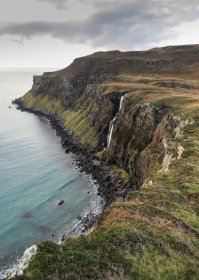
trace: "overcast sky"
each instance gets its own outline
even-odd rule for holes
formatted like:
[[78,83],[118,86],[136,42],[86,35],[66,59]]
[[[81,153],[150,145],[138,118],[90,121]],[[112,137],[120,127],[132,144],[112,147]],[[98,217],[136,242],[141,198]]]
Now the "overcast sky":
[[141,50],[159,46],[183,44],[199,44],[199,0],[100,0],[0,0],[0,68],[5,67],[52,67],[59,68],[64,67],[70,63],[76,57],[82,56],[96,51],[116,49],[125,50]]

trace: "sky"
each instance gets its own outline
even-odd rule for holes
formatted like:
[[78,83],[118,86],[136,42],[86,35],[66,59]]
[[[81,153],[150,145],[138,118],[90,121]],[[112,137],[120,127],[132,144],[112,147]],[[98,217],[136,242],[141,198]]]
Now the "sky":
[[72,62],[74,58],[82,56],[98,51],[114,50],[118,49],[122,51],[133,50],[144,50],[152,48],[170,45],[199,44],[199,0],[193,0],[94,0],[0,0],[0,68],[18,68],[22,67],[35,68],[39,67],[44,68],[61,68],[65,67]]

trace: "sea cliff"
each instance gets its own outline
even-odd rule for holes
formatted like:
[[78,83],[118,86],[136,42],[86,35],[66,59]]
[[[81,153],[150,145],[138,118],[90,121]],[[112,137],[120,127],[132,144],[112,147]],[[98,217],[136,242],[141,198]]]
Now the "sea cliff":
[[198,115],[199,101],[198,93],[199,87],[199,45],[159,48],[143,52],[100,52],[75,60],[70,66],[57,72],[45,73],[41,76],[34,76],[32,89],[22,97],[15,101],[20,108],[51,119],[52,123],[62,138],[62,143],[65,150],[76,154],[78,162],[82,169],[91,174],[99,183],[99,193],[105,198],[107,207],[90,234],[73,239],[68,239],[61,245],[45,242],[38,245],[37,252],[23,276],[16,277],[16,279],[197,279],[198,271],[199,228],[198,205],[199,177],[199,153],[199,119]]

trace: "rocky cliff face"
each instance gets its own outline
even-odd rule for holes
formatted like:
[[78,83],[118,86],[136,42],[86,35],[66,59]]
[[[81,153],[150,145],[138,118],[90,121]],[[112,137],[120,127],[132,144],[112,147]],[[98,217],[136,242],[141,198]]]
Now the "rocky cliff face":
[[[34,77],[32,89],[19,100],[28,109],[35,110],[57,118],[61,121],[60,126],[69,129],[76,141],[71,151],[84,152],[83,162],[90,173],[101,182],[100,190],[104,192],[109,203],[115,201],[104,213],[93,233],[75,240],[70,239],[60,246],[47,242],[38,246],[38,252],[22,279],[91,279],[198,279],[198,226],[199,222],[198,213],[199,120],[198,115],[199,102],[198,98],[199,84],[199,45],[186,46],[159,48],[144,52],[101,52],[82,58],[77,59],[66,69]],[[70,138],[64,141],[70,144]]]
[[[189,64],[192,70],[186,69],[187,73],[197,68],[199,47],[195,45],[189,48],[175,47],[151,50],[147,52],[131,52],[123,53],[116,51],[105,53],[99,53],[83,58],[76,59],[68,68],[52,73],[46,73],[42,76],[34,76],[32,90],[23,99],[27,106],[37,107],[41,103],[39,109],[62,118],[79,140],[89,147],[95,148],[96,152],[101,150],[102,159],[108,163],[113,164],[129,173],[132,183],[135,187],[140,186],[151,173],[162,165],[165,154],[165,139],[173,138],[175,129],[178,123],[173,114],[176,109],[175,105],[168,101],[168,95],[170,94],[171,101],[175,99],[178,92],[182,90],[189,90],[191,86],[180,78],[184,75],[185,68]],[[174,71],[178,72],[178,77],[172,78]],[[54,108],[53,103],[59,103],[58,107]],[[65,117],[64,111],[70,112]],[[156,78],[156,70],[160,76]],[[182,53],[187,55],[186,60]],[[168,89],[166,95],[164,88]]]
[[136,180],[137,186],[141,186],[146,178],[150,176],[157,168],[161,169],[164,159],[166,151],[165,143],[166,139],[175,138],[175,130],[179,123],[179,119],[172,114],[166,106],[162,105],[156,106],[150,103],[139,103],[133,104],[128,99],[128,94],[124,101],[120,112],[114,125],[111,143],[109,149],[109,157],[110,161],[123,168],[129,172],[130,177]]

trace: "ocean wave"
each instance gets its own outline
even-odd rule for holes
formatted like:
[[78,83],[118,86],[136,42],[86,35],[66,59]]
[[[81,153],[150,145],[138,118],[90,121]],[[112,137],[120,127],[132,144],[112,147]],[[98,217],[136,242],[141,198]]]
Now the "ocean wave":
[[11,268],[1,271],[0,272],[0,279],[2,280],[7,278],[5,277],[14,277],[18,275],[22,275],[24,271],[28,266],[32,257],[36,254],[37,250],[37,246],[35,245],[32,246],[26,249],[22,257],[18,260],[16,264],[14,264]]
[[56,190],[59,191],[63,189],[71,184],[76,182],[76,178],[70,180],[69,181],[62,185]]

